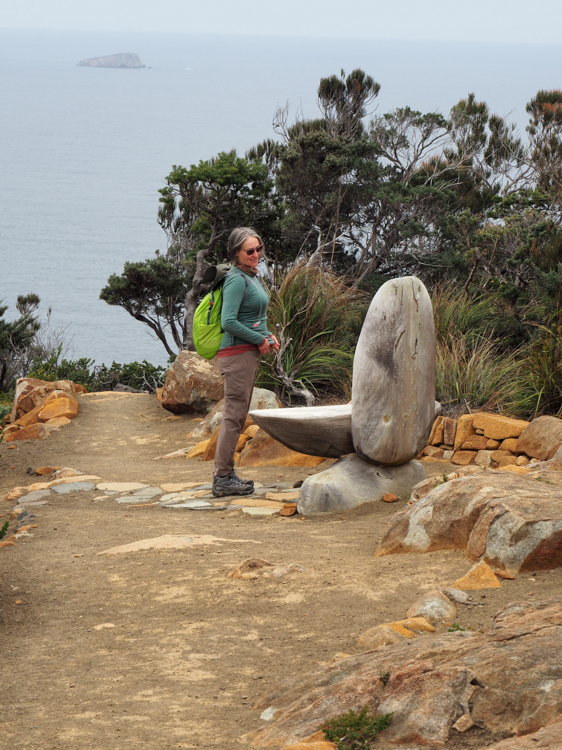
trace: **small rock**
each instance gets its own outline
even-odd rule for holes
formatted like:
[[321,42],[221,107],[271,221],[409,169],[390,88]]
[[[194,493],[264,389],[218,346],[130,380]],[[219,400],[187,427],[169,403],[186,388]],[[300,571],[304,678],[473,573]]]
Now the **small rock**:
[[387,493],[382,497],[382,501],[386,503],[393,503],[398,501],[401,499],[396,495],[391,492]]
[[472,415],[462,415],[457,422],[457,427],[454,444],[454,450],[460,450],[462,444],[470,437],[475,434],[473,426],[474,416]]
[[110,629],[115,627],[116,626],[112,623],[107,622],[109,623],[104,623],[93,626],[93,629],[98,631],[104,629]]
[[451,461],[454,464],[464,466],[469,465],[475,463],[477,453],[475,451],[459,450],[460,451],[455,451]]
[[483,436],[473,435],[466,440],[461,446],[461,450],[473,450],[478,451],[486,449],[489,441],[487,437]]
[[459,603],[467,603],[469,600],[469,596],[463,591],[459,589],[451,587],[449,587],[441,590],[450,600]]
[[450,619],[455,617],[457,613],[456,606],[443,594],[437,590],[432,590],[418,599],[407,611],[406,615],[410,618],[417,617],[424,617],[431,621],[438,621]]
[[480,561],[464,576],[457,580],[452,587],[458,589],[465,590],[475,590],[491,588],[501,588],[501,584],[488,564],[484,561]]
[[479,450],[476,455],[475,464],[482,467],[489,467],[493,461],[491,457],[492,451],[490,450]]
[[443,419],[443,442],[448,446],[453,446],[455,441],[457,425],[457,420],[445,417]]
[[8,492],[4,497],[4,501],[10,502],[16,500],[25,492],[25,488],[21,487],[15,487],[12,491]]
[[476,725],[471,716],[470,713],[465,713],[452,725],[452,729],[453,728],[462,733]]
[[357,642],[357,647],[367,650],[375,650],[404,641],[405,637],[387,625],[377,625],[363,633],[359,638]]
[[187,453],[185,458],[195,458],[203,455],[207,449],[211,441],[210,439],[206,439],[192,447]]
[[227,576],[229,578],[239,579],[256,578],[258,573],[259,572],[263,572],[264,569],[270,569],[275,567],[274,565],[264,559],[256,558],[250,558],[245,560],[233,569]]

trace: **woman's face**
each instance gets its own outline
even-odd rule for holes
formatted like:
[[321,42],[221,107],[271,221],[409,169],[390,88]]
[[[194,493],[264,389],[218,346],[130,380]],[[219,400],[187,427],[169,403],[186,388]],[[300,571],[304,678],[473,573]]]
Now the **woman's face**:
[[[254,267],[258,265],[260,257],[260,253],[262,246],[259,239],[256,237],[251,236],[246,239],[243,244],[237,255],[237,262],[240,264]],[[256,250],[260,247],[260,251]],[[251,254],[247,254],[249,250]]]

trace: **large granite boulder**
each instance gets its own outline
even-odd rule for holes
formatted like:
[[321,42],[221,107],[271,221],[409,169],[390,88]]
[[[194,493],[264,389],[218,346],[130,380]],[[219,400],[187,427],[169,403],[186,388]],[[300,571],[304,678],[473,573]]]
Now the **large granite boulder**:
[[187,414],[207,412],[219,401],[223,398],[224,391],[222,374],[214,362],[206,360],[194,352],[188,351],[182,351],[168,370],[161,396],[162,407],[175,414]]
[[[206,417],[194,428],[190,435],[193,438],[204,438],[211,437],[222,421],[224,406],[224,399],[221,399],[208,413]],[[250,406],[250,411],[257,410],[270,410],[282,408],[282,405],[275,393],[267,389],[259,388],[254,388],[253,391]]]
[[359,338],[354,359],[352,397],[352,431],[355,450],[364,459],[388,465],[405,464],[419,453],[426,444],[436,414],[435,395],[435,364],[436,348],[432,305],[427,291],[422,282],[413,276],[387,281],[378,291],[371,303]]
[[489,471],[443,482],[414,504],[400,511],[391,518],[376,551],[376,556],[410,552],[424,552],[442,549],[463,549],[471,560],[483,560],[493,567],[515,573],[525,570],[551,569],[562,565],[562,474],[549,472],[549,482],[538,481],[534,478],[501,471],[493,472]]
[[449,746],[458,736],[455,726],[465,728],[477,725],[491,733],[489,744],[510,734],[524,735],[538,730],[562,714],[562,598],[533,603],[515,602],[497,613],[492,632],[478,635],[462,632],[418,637],[363,654],[343,659],[297,680],[257,704],[258,711],[269,708],[273,717],[251,742],[253,748],[276,748],[302,740],[317,731],[325,721],[350,710],[359,711],[366,705],[377,715],[392,713],[392,723],[377,739],[376,746],[383,750],[389,747],[431,745]]
[[425,470],[419,462],[414,460],[400,466],[383,466],[365,462],[354,453],[342,458],[324,471],[308,477],[301,486],[297,508],[299,513],[306,515],[315,515],[346,510],[365,503],[381,500],[384,495],[391,493],[407,500],[413,487],[425,478]]
[[253,410],[249,412],[254,422],[280,443],[297,452],[317,456],[337,458],[354,452],[351,430],[351,404],[319,407],[301,407],[278,410]]

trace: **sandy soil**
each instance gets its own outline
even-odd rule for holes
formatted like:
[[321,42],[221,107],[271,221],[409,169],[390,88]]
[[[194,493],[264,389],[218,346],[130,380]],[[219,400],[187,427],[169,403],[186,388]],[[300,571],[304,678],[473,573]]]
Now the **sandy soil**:
[[[316,518],[255,518],[233,512],[175,510],[158,507],[128,508],[110,499],[96,502],[97,491],[58,496],[35,510],[33,535],[0,552],[0,671],[1,689],[0,734],[2,747],[44,750],[208,748],[223,750],[250,745],[246,735],[264,724],[253,705],[282,683],[297,678],[334,659],[338,653],[355,653],[358,635],[376,624],[402,617],[418,595],[436,586],[449,585],[472,566],[462,552],[372,558],[388,517],[404,504],[373,504],[346,514]],[[39,480],[26,474],[27,468],[48,465],[69,466],[112,480],[153,483],[209,480],[212,467],[199,459],[154,461],[154,457],[193,443],[187,436],[195,424],[188,418],[170,418],[153,397],[141,395],[83,396],[79,418],[45,440],[0,447],[0,497],[14,486]],[[488,629],[496,610],[516,599],[536,600],[559,594],[562,574],[558,569],[503,582],[502,588],[474,594],[475,606],[460,606],[455,622],[463,628]],[[152,550],[112,556],[98,554],[111,547],[164,534],[212,535],[224,541],[180,550]],[[297,562],[307,570],[279,579],[238,580],[226,578],[230,570],[247,557],[261,557],[275,563]],[[268,468],[244,471],[244,475],[263,482],[293,482],[306,477],[310,470]],[[453,467],[427,464],[427,470],[440,473]],[[14,505],[1,503],[2,522]],[[462,737],[454,747],[468,746]]]

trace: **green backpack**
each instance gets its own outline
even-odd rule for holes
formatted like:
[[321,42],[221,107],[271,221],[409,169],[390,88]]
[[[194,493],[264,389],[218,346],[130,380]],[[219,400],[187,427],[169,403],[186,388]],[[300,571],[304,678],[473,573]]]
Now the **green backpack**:
[[[208,360],[213,359],[218,352],[223,333],[221,323],[222,299],[222,287],[226,276],[231,270],[230,266],[222,264],[206,269],[202,279],[203,283],[211,283],[210,290],[200,303],[195,312],[193,322],[193,340],[196,351],[200,356]],[[244,278],[246,285],[244,296],[242,302],[245,300],[250,282],[245,274],[241,274]]]

